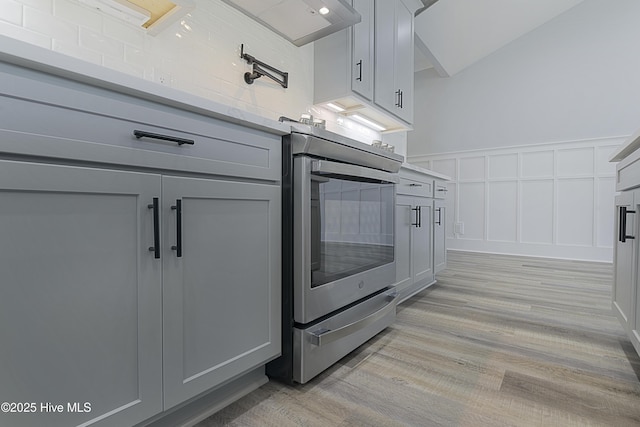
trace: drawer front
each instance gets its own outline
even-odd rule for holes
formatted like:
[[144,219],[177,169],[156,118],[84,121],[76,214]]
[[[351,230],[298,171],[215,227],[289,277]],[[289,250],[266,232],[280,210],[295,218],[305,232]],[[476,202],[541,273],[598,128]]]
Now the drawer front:
[[442,199],[446,198],[447,192],[448,191],[446,183],[443,181],[434,180],[434,198],[438,199]]
[[413,180],[406,178],[401,177],[400,182],[397,186],[397,194],[401,194],[415,196],[429,197],[433,197],[433,181],[430,180],[425,182]]
[[10,79],[10,85],[0,93],[0,112],[4,118],[1,128],[0,152],[151,168],[276,181],[280,179],[281,136],[276,135],[198,114],[73,82],[67,82],[65,87],[56,79],[54,83],[0,73],[0,77]]
[[632,189],[640,186],[640,159],[635,159],[631,158],[618,164],[616,172],[616,191],[622,191]]

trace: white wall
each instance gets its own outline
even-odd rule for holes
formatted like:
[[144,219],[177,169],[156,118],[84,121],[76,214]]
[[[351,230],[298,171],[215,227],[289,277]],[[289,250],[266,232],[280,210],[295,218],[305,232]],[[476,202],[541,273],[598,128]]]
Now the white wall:
[[449,233],[449,247],[470,250],[608,261],[612,260],[613,226],[613,165],[607,165],[607,155],[640,126],[640,57],[638,53],[640,2],[635,0],[585,0],[584,2],[450,78],[439,78],[433,70],[416,73],[416,124],[408,139],[408,162],[430,167],[453,177],[450,220],[464,223],[465,234]]
[[[219,0],[196,0],[196,8],[181,21],[176,23],[156,36],[147,35],[144,30],[104,14],[75,0],[0,0],[0,34],[148,80],[171,86],[177,89],[275,120],[283,115],[296,119],[304,112],[326,119],[330,130],[369,143],[374,139],[380,139],[380,134],[350,120],[321,109],[313,108],[313,44],[297,47]],[[241,44],[245,45],[245,51],[259,59],[289,73],[289,87],[285,89],[265,77],[255,81],[253,85],[247,85],[242,77],[251,67],[239,57]]]
[[640,125],[640,57],[638,53],[640,0],[587,0],[452,77],[441,79],[433,69],[416,73],[415,130],[408,135],[408,156],[414,156],[463,150],[624,136],[632,134]]
[[452,249],[610,262],[612,258],[615,179],[615,165],[607,161],[622,140],[618,138],[611,138],[505,148],[475,150],[412,158],[413,163],[450,176],[453,180],[448,183],[447,204],[447,248]]

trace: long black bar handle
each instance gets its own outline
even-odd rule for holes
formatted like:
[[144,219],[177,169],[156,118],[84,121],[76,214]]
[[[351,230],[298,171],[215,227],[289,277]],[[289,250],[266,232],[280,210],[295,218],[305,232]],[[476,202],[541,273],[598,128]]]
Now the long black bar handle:
[[362,81],[362,68],[363,62],[364,61],[360,60],[355,64],[358,66],[359,71],[358,76],[356,79],[358,81]]
[[396,101],[395,105],[396,107],[400,107],[400,95],[401,91],[399,90],[398,89],[395,93],[396,97]]
[[149,247],[149,251],[154,252],[154,258],[159,260],[160,256],[160,235],[159,212],[159,198],[154,196],[152,204],[148,204],[148,208],[153,210],[153,236],[154,241],[153,246]]
[[626,206],[622,206],[620,213],[620,223],[619,236],[619,240],[624,243],[628,239],[635,239],[635,236],[625,234],[626,232],[627,214],[634,214],[637,212],[632,210],[628,210]]
[[175,137],[167,135],[153,133],[145,131],[138,130],[134,130],[133,135],[138,139],[143,138],[148,138],[168,141],[177,143],[179,145],[194,145],[195,141],[190,139]]
[[418,227],[421,228],[422,218],[421,206],[418,206]]
[[402,110],[403,106],[403,92],[404,91],[400,90],[400,94],[399,96],[400,102],[399,102],[400,104],[399,106]]
[[416,215],[415,216],[415,223],[412,222],[411,225],[417,227],[419,227],[420,226],[419,221],[419,206],[410,209],[413,211],[415,211]]
[[442,212],[442,208],[437,208],[436,210],[438,213],[438,219],[436,223],[438,225],[442,225],[441,220]]
[[172,206],[171,205],[171,209],[176,211],[176,245],[172,246],[171,249],[176,251],[176,257],[181,258],[182,256],[182,200],[178,199],[176,201],[176,205]]

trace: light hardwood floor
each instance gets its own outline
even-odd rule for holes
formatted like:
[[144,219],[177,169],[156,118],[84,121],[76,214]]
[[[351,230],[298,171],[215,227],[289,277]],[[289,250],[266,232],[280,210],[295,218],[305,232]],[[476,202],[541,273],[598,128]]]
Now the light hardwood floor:
[[399,306],[396,323],[308,384],[291,387],[273,381],[200,423],[198,427],[225,426],[492,426],[640,426],[640,360],[611,311],[612,265],[606,264],[454,252],[449,252],[448,268],[438,275],[438,283]]

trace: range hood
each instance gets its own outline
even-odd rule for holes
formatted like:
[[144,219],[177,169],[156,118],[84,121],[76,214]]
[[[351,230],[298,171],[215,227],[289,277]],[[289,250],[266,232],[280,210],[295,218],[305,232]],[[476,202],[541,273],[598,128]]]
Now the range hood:
[[222,0],[278,34],[297,46],[301,46],[353,25],[361,21],[361,15],[343,0]]

